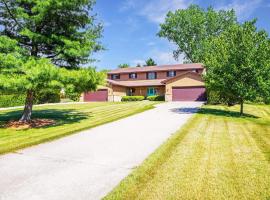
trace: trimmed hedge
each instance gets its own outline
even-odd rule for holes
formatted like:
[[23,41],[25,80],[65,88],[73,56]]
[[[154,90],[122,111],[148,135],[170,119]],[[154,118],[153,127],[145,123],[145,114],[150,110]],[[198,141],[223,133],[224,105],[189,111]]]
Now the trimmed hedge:
[[152,101],[165,101],[165,96],[163,95],[157,95],[153,96],[149,96],[148,95],[147,100]]
[[60,101],[60,93],[59,91],[47,90],[49,91],[45,91],[40,93],[36,96],[36,100],[35,104],[39,104],[52,103],[59,103]]
[[13,94],[13,95],[0,94],[0,107],[9,107],[20,106],[24,105],[25,101],[26,95],[19,94],[17,95]]
[[126,102],[127,101],[141,101],[145,99],[145,97],[143,96],[123,96],[121,100],[122,101]]
[[[0,94],[0,108],[6,107],[23,106],[25,103],[26,94]],[[34,104],[38,104],[53,103],[59,103],[60,101],[60,92],[56,91],[51,91],[47,90],[49,91],[44,91],[36,95],[35,98]]]

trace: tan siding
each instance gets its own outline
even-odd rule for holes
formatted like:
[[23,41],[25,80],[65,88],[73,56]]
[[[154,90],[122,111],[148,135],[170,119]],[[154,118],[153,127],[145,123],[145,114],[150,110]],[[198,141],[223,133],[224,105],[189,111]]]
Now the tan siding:
[[174,79],[167,82],[166,87],[166,101],[171,101],[172,99],[172,88],[175,87],[182,87],[199,86],[203,86],[205,85],[201,77],[192,74],[188,74],[183,77],[179,77],[178,79]]

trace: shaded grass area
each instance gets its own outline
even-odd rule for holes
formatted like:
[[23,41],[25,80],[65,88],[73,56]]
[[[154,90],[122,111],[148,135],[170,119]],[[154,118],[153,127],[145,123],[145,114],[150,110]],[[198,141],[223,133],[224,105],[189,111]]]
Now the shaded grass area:
[[56,121],[56,124],[50,126],[39,128],[35,128],[24,130],[17,130],[3,127],[6,122],[10,120],[19,119],[22,111],[21,109],[1,111],[0,114],[0,154],[5,153],[29,146],[52,140],[86,129],[90,128],[119,119],[153,108],[154,102],[149,102],[146,101],[142,102],[116,103],[105,102],[107,103],[68,104],[70,105],[55,105],[34,107],[33,118],[52,119]]
[[156,199],[246,199],[270,199],[270,106],[256,105],[245,105],[245,117],[240,117],[238,113],[239,106],[230,107],[220,106],[204,106],[187,124],[160,147],[136,169],[126,178],[109,194],[103,199]]

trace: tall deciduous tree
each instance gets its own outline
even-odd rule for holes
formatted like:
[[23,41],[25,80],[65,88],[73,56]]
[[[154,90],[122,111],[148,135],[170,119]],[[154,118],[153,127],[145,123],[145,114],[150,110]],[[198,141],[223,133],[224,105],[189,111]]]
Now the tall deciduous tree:
[[[0,44],[0,63],[1,77],[0,88],[12,91],[16,88],[27,93],[25,108],[21,121],[29,121],[31,117],[33,101],[36,90],[42,90],[43,87],[58,87],[63,86],[62,78],[65,77],[67,85],[71,88],[71,84],[79,92],[83,89],[94,89],[97,83],[95,79],[96,72],[91,69],[85,69],[86,71],[80,71],[80,67],[92,61],[90,57],[91,53],[103,49],[98,40],[101,36],[102,26],[95,22],[95,16],[91,14],[95,0],[19,0],[0,0],[0,26],[4,27],[0,32],[1,37]],[[78,86],[75,87],[72,81],[70,83],[67,79],[74,75],[80,81]],[[57,68],[56,66],[62,68],[78,70],[77,71],[67,72],[66,70]],[[84,85],[88,81],[84,78],[89,78],[88,85]],[[82,73],[86,72],[88,77]],[[61,75],[66,74],[66,76]]]
[[196,5],[192,5],[186,9],[176,10],[178,11],[168,13],[164,23],[160,25],[161,29],[157,36],[166,38],[170,41],[177,45],[177,49],[174,52],[174,57],[177,59],[181,54],[185,54],[185,59],[189,62],[201,62],[203,53],[202,48],[202,43],[210,37],[219,35],[225,30],[232,25],[237,23],[237,19],[233,10],[227,11],[222,10],[216,11],[211,7],[205,10]]
[[144,66],[156,66],[157,65],[155,61],[151,58],[150,58],[144,62],[146,62],[146,65]]
[[270,98],[270,41],[267,33],[263,30],[257,31],[254,20],[249,22],[246,22],[242,25],[235,25],[225,31],[219,36],[206,41],[204,45],[204,61],[207,71],[205,78],[207,88],[211,91],[217,91],[222,96],[238,103],[241,105],[240,113],[243,114],[243,106],[245,101],[254,101],[259,97],[265,99]]

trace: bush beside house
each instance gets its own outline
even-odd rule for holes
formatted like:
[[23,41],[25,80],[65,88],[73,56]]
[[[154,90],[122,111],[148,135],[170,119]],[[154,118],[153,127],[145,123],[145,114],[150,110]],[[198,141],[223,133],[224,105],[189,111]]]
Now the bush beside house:
[[163,95],[156,95],[154,96],[148,96],[146,99],[150,101],[165,101],[165,96]]
[[145,97],[143,96],[123,96],[121,100],[121,101],[125,102],[130,101],[141,101],[145,99]]

